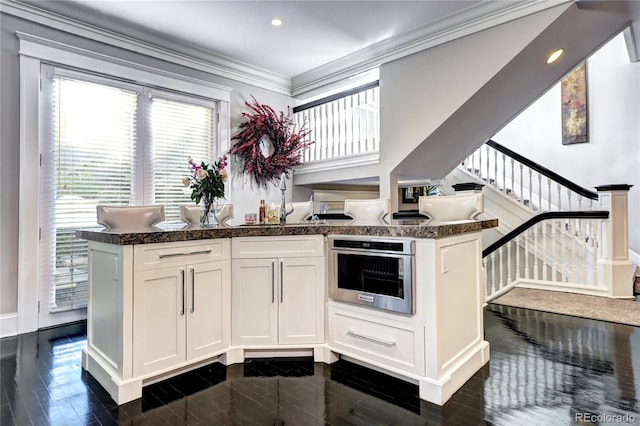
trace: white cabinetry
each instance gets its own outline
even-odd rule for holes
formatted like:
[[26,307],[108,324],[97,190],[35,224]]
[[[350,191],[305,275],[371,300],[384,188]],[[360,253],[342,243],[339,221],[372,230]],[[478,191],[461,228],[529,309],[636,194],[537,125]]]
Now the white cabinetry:
[[89,242],[90,276],[88,319],[88,343],[83,354],[83,365],[105,388],[116,402],[120,404],[140,398],[144,381],[169,376],[180,370],[223,354],[230,345],[230,239],[217,239],[137,245],[119,245]]
[[151,373],[188,361],[204,358],[226,350],[229,345],[230,273],[228,239],[221,242],[203,244],[199,243],[148,244],[135,247],[134,254],[135,261],[133,302],[134,306],[133,321],[134,357],[133,372],[135,376]]
[[[240,237],[135,245],[89,242],[89,293],[87,345],[83,352],[82,365],[109,393],[119,405],[141,397],[143,386],[214,360],[217,355],[227,364],[243,361],[249,350],[252,356],[302,355],[313,351],[315,361],[334,362],[336,353],[418,383],[421,398],[442,405],[489,359],[489,347],[483,336],[483,317],[484,289],[482,277],[480,232],[470,232],[449,237],[416,239],[415,268],[416,289],[415,296],[416,310],[414,315],[396,314],[334,300],[326,301],[325,236],[319,235]],[[325,337],[325,312],[328,308],[328,341]]]
[[416,239],[415,266],[416,292],[416,313],[411,316],[391,313],[332,300],[328,301],[328,343],[331,350],[365,363],[417,381],[421,398],[442,405],[479,369],[489,360],[489,346],[483,336],[483,316],[484,290],[481,265],[481,233],[475,232],[434,239]]
[[263,237],[234,238],[232,244],[232,275],[233,279],[232,292],[232,345],[248,347],[262,346],[324,344],[325,274],[324,247],[324,237],[320,235],[311,236]]
[[329,317],[329,345],[338,352],[372,362],[379,366],[393,367],[404,371],[424,375],[424,340],[420,325],[415,319],[401,315],[396,315],[355,306],[330,302],[328,311]]

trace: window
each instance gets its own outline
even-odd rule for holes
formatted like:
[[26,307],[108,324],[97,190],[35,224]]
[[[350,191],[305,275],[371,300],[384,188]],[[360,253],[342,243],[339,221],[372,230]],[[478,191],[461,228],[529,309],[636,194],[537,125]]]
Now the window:
[[181,183],[188,170],[187,160],[190,156],[199,161],[211,161],[215,148],[215,101],[162,91],[94,75],[43,65],[43,143],[41,147],[41,189],[40,194],[41,216],[40,268],[41,300],[46,300],[44,315],[86,307],[88,295],[88,251],[86,241],[75,238],[76,229],[96,226],[96,205],[101,204],[129,205],[164,204],[167,220],[179,220],[179,205],[189,203],[189,191]]
[[88,270],[87,243],[75,237],[75,229],[96,226],[96,205],[101,203],[110,204],[129,204],[132,200],[133,149],[136,138],[137,93],[133,91],[54,74],[43,88],[43,103],[48,106],[49,118],[44,120],[45,135],[41,153],[41,279],[44,300],[48,301],[46,308],[47,313],[84,307],[87,303]]
[[[132,161],[123,163],[119,173],[130,173],[130,178],[110,179],[116,172],[108,166],[99,171],[106,182],[102,189],[109,188],[113,197],[126,198],[124,191],[129,191],[129,203],[144,204],[165,200],[155,192],[161,185],[152,178],[160,176],[161,172],[155,172],[154,164],[160,171],[164,166],[154,159],[152,124],[152,104],[159,99],[211,109],[211,150],[213,154],[227,150],[229,142],[230,87],[98,53],[23,33],[16,33],[20,44],[20,125],[19,230],[17,324],[17,334],[34,331],[40,328],[84,318],[84,310],[63,306],[67,303],[74,308],[82,305],[83,294],[79,287],[86,269],[83,263],[80,242],[66,244],[67,256],[73,255],[73,261],[56,258],[57,229],[72,223],[74,227],[84,227],[83,220],[91,217],[91,223],[95,225],[95,206],[101,199],[74,187],[75,194],[67,193],[66,202],[56,203],[57,173],[54,151],[54,124],[63,122],[54,109],[54,77],[100,87],[107,92],[116,93],[126,98],[128,93],[135,93],[136,114],[121,122],[131,124],[130,130],[133,134]],[[52,286],[57,268],[62,268],[58,275],[68,274],[67,280],[73,279],[74,284],[66,284],[75,294],[57,302]],[[174,159],[181,164],[180,176],[185,171],[186,155],[198,156],[186,151],[193,148],[185,146],[180,159]],[[56,223],[56,212],[63,214],[66,207],[73,216]],[[98,100],[91,98],[82,108],[100,108]],[[110,144],[108,150],[96,152],[110,159],[113,151]],[[176,214],[178,207],[173,205],[166,213],[169,218]],[[129,182],[117,191],[111,187]],[[179,198],[183,202],[190,202],[185,188],[185,198]],[[60,254],[64,257],[65,247],[61,245]],[[61,128],[59,134],[65,134],[66,129]],[[68,70],[83,70],[81,73]]]

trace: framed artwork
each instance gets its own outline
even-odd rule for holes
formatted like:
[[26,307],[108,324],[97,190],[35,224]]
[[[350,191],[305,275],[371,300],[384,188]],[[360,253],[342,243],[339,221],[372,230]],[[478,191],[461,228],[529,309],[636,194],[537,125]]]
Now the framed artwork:
[[583,62],[579,65],[561,81],[562,137],[562,144],[565,145],[588,142],[588,124],[586,62]]

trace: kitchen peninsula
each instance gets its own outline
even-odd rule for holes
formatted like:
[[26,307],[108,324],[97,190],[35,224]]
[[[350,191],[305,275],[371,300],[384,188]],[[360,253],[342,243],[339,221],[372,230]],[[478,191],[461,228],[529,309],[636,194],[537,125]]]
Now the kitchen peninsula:
[[[418,384],[420,398],[441,405],[489,360],[489,344],[484,340],[482,307],[485,293],[481,259],[482,245],[481,230],[497,226],[497,219],[440,223],[395,221],[390,225],[339,225],[316,223],[294,225],[250,226],[173,229],[169,226],[139,230],[77,230],[77,237],[89,240],[89,293],[87,345],[83,352],[83,367],[97,379],[119,405],[141,397],[142,387],[214,361],[229,364],[244,362],[245,358],[313,355],[315,361],[331,363],[341,356]],[[415,311],[411,314],[401,314],[331,299],[326,295],[329,278],[326,237],[335,235],[391,240],[411,240],[415,248]]]

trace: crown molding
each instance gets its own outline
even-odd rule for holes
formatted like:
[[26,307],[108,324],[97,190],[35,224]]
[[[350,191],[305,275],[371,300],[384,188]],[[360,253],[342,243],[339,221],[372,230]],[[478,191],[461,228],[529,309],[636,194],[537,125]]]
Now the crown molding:
[[562,6],[567,7],[576,0],[528,0],[522,3],[496,2],[485,2],[433,24],[401,36],[391,38],[374,44],[354,53],[303,73],[290,79],[284,76],[223,56],[185,46],[183,53],[127,36],[27,4],[17,0],[0,0],[0,11],[21,18],[92,40],[148,56],[294,97],[298,97],[320,92],[339,82],[387,63],[426,49],[547,9]]
[[14,0],[0,0],[0,12],[4,13],[75,35],[158,59],[248,84],[291,96],[291,80],[287,77],[226,57],[205,52],[198,51],[204,58],[195,57],[195,49],[190,48],[194,55],[185,54],[127,36],[49,11],[44,10],[33,5]]
[[528,0],[528,1],[505,6],[509,2],[484,2],[461,13],[453,15],[449,18],[398,37],[393,37],[360,50],[354,53],[293,77],[292,82],[292,96],[297,97],[311,93],[323,87],[329,86],[356,74],[364,72],[384,64],[412,54],[531,14],[555,7],[563,6],[567,9],[575,0]]
[[47,61],[52,64],[61,64],[84,69],[99,73],[104,73],[119,76],[126,76],[128,80],[143,84],[149,84],[160,87],[167,88],[190,94],[203,96],[207,98],[230,102],[230,94],[233,89],[213,82],[198,79],[155,68],[145,65],[117,58],[25,33],[17,31],[16,36],[20,41],[19,55],[26,56]]

